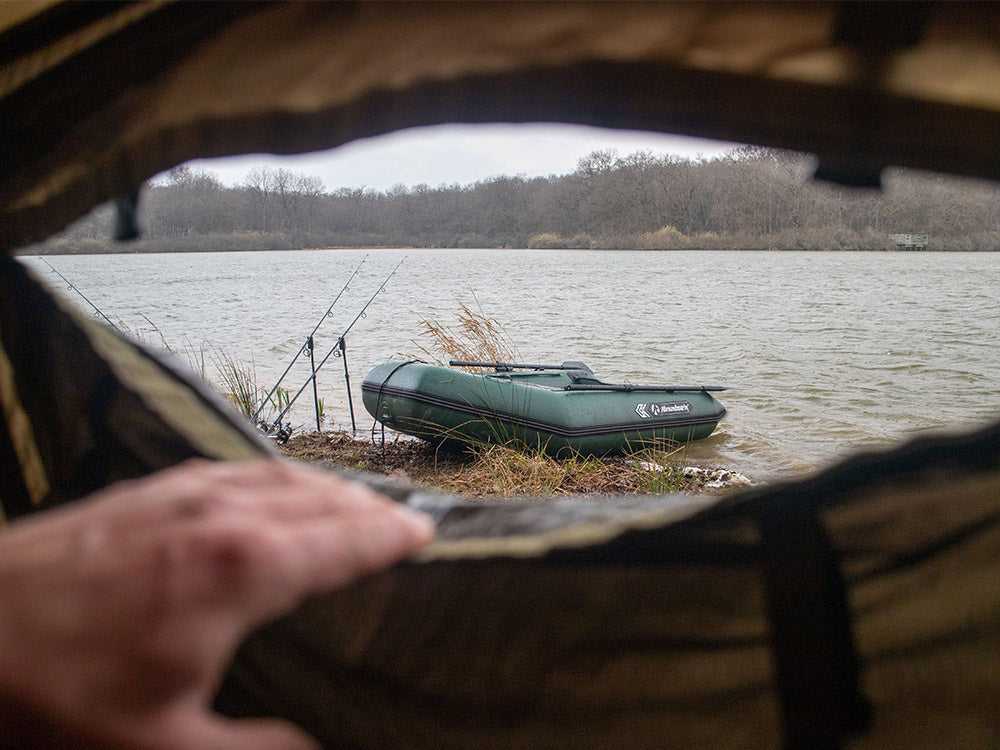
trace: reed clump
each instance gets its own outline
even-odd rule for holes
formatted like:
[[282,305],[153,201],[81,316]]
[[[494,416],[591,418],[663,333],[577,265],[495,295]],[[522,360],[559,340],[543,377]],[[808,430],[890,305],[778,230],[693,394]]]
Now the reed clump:
[[463,301],[455,315],[458,322],[450,326],[434,320],[423,320],[418,323],[422,340],[411,341],[421,354],[420,359],[426,358],[437,364],[444,365],[450,360],[486,362],[506,362],[519,361],[520,357],[517,347],[501,323],[481,310],[475,310]]

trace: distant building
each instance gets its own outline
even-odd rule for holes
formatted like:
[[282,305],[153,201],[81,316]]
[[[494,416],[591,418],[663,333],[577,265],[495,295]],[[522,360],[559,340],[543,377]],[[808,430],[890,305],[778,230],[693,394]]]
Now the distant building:
[[889,239],[897,245],[901,250],[921,250],[926,249],[929,239],[929,234],[923,233],[898,233],[889,235]]

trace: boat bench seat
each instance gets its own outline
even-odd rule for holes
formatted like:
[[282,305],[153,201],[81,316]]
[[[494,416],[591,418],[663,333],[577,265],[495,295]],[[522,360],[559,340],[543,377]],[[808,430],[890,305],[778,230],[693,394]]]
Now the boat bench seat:
[[583,362],[577,361],[563,361],[562,367],[566,374],[570,379],[572,383],[587,383],[598,384],[601,382],[595,377],[591,368]]
[[595,377],[593,373],[589,370],[569,370],[565,371],[572,383],[578,383],[599,384],[602,382]]

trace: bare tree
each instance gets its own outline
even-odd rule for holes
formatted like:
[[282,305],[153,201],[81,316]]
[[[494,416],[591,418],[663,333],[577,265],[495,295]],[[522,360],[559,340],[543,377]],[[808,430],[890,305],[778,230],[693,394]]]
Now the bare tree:
[[275,171],[266,166],[250,168],[243,183],[254,208],[253,228],[258,231],[265,232],[271,230],[270,209],[273,195],[276,189],[276,176]]

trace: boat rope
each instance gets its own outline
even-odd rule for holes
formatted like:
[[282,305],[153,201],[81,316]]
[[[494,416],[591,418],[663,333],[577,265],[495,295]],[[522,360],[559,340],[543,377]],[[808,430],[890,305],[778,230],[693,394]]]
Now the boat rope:
[[381,425],[381,445],[383,464],[385,459],[385,425],[377,416],[380,412],[383,396],[385,386],[397,371],[408,365],[419,362],[419,360],[408,360],[397,365],[382,382],[378,387],[376,405],[374,412],[374,419],[371,431],[371,438],[374,445],[375,443],[375,428],[376,424]]

